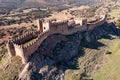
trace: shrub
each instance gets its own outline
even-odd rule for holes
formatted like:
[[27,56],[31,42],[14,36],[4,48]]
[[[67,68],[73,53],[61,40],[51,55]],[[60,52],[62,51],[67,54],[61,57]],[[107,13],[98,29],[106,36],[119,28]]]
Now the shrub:
[[7,51],[7,49],[3,47],[4,48],[0,48],[0,54],[5,54]]
[[116,26],[120,28],[120,22],[117,22]]
[[0,38],[4,38],[2,37],[6,35],[4,33],[0,33]]
[[5,43],[5,41],[1,42],[0,41],[0,46],[4,45]]
[[112,54],[112,52],[108,51],[107,50],[106,54]]

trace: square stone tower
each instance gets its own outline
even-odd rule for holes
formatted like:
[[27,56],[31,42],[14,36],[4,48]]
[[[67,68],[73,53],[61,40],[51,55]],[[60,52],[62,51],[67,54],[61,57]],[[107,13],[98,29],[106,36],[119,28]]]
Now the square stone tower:
[[86,18],[82,18],[80,21],[80,25],[83,26],[87,25],[87,19]]
[[40,33],[45,32],[51,29],[52,27],[51,28],[52,24],[52,21],[42,22],[39,18],[37,21],[38,30]]
[[40,33],[43,32],[43,24],[41,20],[39,18],[37,21],[38,30]]

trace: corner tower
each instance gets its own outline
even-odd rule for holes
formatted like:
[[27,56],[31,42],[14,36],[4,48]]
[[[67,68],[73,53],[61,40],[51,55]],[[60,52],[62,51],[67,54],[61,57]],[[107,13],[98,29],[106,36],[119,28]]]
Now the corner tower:
[[38,30],[39,32],[43,32],[43,24],[41,20],[39,18],[37,21]]
[[9,41],[8,41],[6,45],[8,52],[8,54],[11,56],[9,57],[15,56],[15,50],[13,42]]
[[82,26],[87,25],[87,19],[86,18],[82,18],[80,21],[80,25]]

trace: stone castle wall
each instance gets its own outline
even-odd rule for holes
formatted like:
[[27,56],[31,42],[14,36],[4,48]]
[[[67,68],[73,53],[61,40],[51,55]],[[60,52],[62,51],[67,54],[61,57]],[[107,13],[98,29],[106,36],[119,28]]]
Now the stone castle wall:
[[6,46],[8,50],[8,54],[11,56],[22,56],[24,55],[20,55],[23,54],[23,50],[22,52],[21,47],[22,49],[21,44],[23,44],[31,39],[36,38],[38,36],[38,32],[36,31],[34,32],[29,32],[21,36],[9,41],[8,42],[6,45]]
[[106,14],[105,16],[101,16],[103,17],[99,20],[95,22],[91,23],[87,23],[88,30],[92,30],[97,26],[99,26],[103,24],[104,22],[105,24],[106,18]]
[[37,50],[41,43],[48,37],[49,33],[49,31],[42,33],[38,36],[39,37],[34,40],[36,41],[34,41],[29,44],[23,46],[24,54],[26,55],[23,55],[27,58],[26,62],[32,54],[33,53]]
[[14,43],[18,44],[22,44],[33,38],[34,38],[38,36],[38,32],[36,31],[32,31],[34,32],[29,32],[23,35],[12,40]]
[[15,52],[14,45],[12,41],[8,41],[6,45],[8,52],[8,54],[11,56],[9,57],[14,56],[15,56]]
[[[40,45],[49,35],[56,34],[60,34],[67,35],[75,33],[78,31],[85,31],[92,30],[96,27],[102,25],[104,22],[105,24],[106,18],[106,16],[103,16],[100,20],[93,23],[87,23],[87,20],[84,19],[83,21],[77,21],[77,25],[76,23],[68,26],[69,21],[64,21],[60,22],[54,21],[55,22],[49,21],[49,23],[45,24],[45,25],[40,22],[37,23],[39,23],[38,26],[38,28],[39,26],[38,31],[34,32],[30,32],[22,36],[12,40],[8,42],[6,46],[7,46],[8,52],[10,56],[20,56],[22,59],[23,63],[27,63],[29,59],[29,58],[32,54],[33,53],[37,50]],[[34,41],[29,43],[30,44],[24,44],[28,41],[34,38],[35,38],[35,40]],[[81,23],[78,23],[79,22]],[[41,29],[43,30],[40,30]],[[41,32],[42,31],[44,32]]]
[[59,33],[65,33],[63,32],[67,31],[68,23],[67,21],[63,21],[61,22],[57,22],[51,23],[50,30],[51,34],[57,33],[61,34]]
[[26,58],[26,54],[23,52],[25,52],[23,48],[23,45],[14,44],[15,54],[15,56],[20,56],[22,58],[22,62],[25,63],[29,60]]

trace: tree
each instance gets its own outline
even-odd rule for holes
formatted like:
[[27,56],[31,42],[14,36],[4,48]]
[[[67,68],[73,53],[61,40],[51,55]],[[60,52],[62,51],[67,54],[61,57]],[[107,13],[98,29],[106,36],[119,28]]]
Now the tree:
[[120,28],[120,21],[118,22],[117,22],[116,26]]

